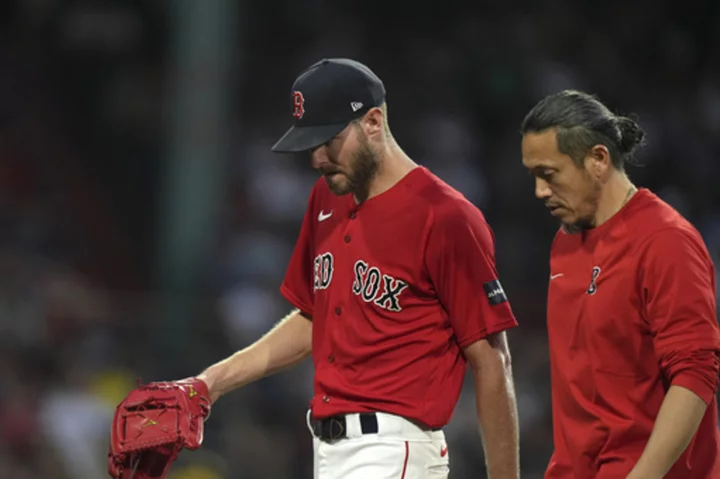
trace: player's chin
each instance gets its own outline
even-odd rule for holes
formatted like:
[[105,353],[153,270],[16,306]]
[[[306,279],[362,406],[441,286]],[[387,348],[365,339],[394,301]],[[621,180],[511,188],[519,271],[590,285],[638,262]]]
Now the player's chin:
[[578,221],[578,217],[573,212],[568,209],[564,207],[560,206],[561,207],[555,207],[550,209],[551,215],[559,220],[563,226],[574,228]]
[[329,188],[334,194],[339,195],[344,195],[350,192],[349,189],[349,184],[346,177],[341,173],[325,174],[324,176],[325,180]]
[[592,219],[572,214],[560,219],[563,229],[567,232],[572,233],[576,233],[587,230],[592,228]]
[[564,223],[573,222],[573,217],[572,212],[566,208],[562,206],[553,206],[548,208],[551,215],[557,218]]

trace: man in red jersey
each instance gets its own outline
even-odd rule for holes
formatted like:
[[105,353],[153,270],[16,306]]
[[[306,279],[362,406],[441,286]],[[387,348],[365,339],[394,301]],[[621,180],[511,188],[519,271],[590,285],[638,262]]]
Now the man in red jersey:
[[315,479],[412,479],[449,477],[449,454],[442,429],[452,416],[469,362],[475,379],[478,416],[489,476],[493,479],[519,478],[517,415],[508,347],[504,331],[517,325],[494,264],[494,237],[481,212],[456,191],[423,167],[418,166],[399,148],[388,127],[384,84],[368,67],[348,59],[325,59],[309,67],[295,80],[290,97],[294,124],[272,149],[279,152],[309,152],[312,167],[323,174],[312,190],[301,230],[280,291],[296,309],[257,342],[206,370],[198,377],[206,382],[214,400],[232,390],[289,367],[312,355],[315,370],[314,391],[307,420],[314,439]]
[[546,473],[547,479],[713,479],[720,478],[720,439],[716,398],[720,360],[720,335],[716,317],[714,268],[699,232],[674,209],[645,188],[637,189],[624,172],[624,162],[631,159],[634,150],[643,143],[644,133],[634,120],[616,115],[594,97],[578,91],[564,91],[544,98],[528,113],[522,125],[522,161],[535,177],[535,194],[563,224],[552,243],[547,317],[551,357],[553,420],[555,450]]

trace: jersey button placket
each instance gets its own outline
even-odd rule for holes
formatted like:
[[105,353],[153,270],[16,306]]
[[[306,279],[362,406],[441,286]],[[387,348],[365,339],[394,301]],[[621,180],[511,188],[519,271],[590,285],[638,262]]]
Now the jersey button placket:
[[355,210],[353,210],[348,213],[348,218],[350,221],[345,222],[345,235],[343,239],[346,244],[350,244],[352,237],[351,239],[350,230],[351,230],[353,225],[353,221],[356,217],[357,215]]
[[[343,238],[344,243],[349,244],[352,238],[348,231],[351,229],[351,223],[346,221],[345,226],[345,234]],[[342,314],[342,309],[341,305],[343,300],[344,302],[347,298],[343,293],[341,301],[334,309],[335,316],[339,318]],[[328,363],[333,364],[335,363],[335,355],[330,351],[327,357]],[[348,218],[353,221],[357,216],[355,211],[348,212]],[[325,403],[330,403],[330,398],[326,395],[321,399]],[[339,327],[339,322],[331,322],[335,327]],[[334,336],[330,343],[331,351],[333,348]]]
[[[330,364],[333,364],[335,361],[335,357],[333,353],[332,352],[328,355],[327,359]],[[337,306],[334,308],[334,312],[336,316],[340,316],[342,312],[341,306]]]

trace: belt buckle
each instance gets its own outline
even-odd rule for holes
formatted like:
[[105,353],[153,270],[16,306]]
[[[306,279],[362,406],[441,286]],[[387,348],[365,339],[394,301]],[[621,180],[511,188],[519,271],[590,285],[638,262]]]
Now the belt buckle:
[[337,417],[331,417],[328,421],[328,427],[329,439],[334,440],[341,439],[345,437],[345,425],[344,416],[342,421]]

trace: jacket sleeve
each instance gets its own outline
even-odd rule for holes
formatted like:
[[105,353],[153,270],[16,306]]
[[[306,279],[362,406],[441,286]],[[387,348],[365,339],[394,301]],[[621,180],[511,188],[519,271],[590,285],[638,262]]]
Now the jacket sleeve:
[[646,315],[658,360],[670,384],[684,387],[694,392],[708,404],[718,389],[718,373],[720,369],[720,331],[716,315],[715,272],[710,256],[699,234],[693,230],[678,227],[663,230],[654,235],[643,248],[640,277]]

